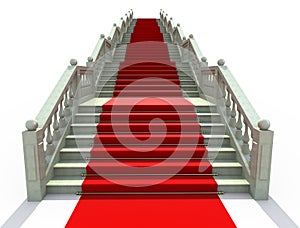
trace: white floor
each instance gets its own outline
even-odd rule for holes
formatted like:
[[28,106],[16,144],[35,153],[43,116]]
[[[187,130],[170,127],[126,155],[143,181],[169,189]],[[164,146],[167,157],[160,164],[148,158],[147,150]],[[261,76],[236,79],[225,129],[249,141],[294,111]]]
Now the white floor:
[[[290,219],[272,199],[272,197],[269,201],[256,201],[251,198],[249,194],[226,194],[220,198],[237,226],[238,227],[246,228],[261,227],[269,228],[274,227],[297,227]],[[38,227],[64,227],[68,220],[78,201],[79,197],[74,195],[47,195],[44,200],[39,203],[24,203],[10,218],[2,227],[4,228],[9,227],[25,227],[29,228]]]

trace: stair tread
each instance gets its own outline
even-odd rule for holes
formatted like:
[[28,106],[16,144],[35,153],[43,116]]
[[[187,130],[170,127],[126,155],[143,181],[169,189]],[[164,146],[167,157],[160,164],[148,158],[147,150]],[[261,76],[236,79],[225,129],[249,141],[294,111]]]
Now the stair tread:
[[[59,162],[54,165],[54,168],[86,168],[88,163],[87,162],[83,162],[79,160],[76,162],[72,161],[64,162]],[[210,162],[213,168],[220,168],[224,167],[233,168],[239,168],[243,166],[238,162]],[[141,161],[137,161],[135,162],[129,162],[132,163],[150,163],[153,161],[146,162],[148,161],[139,162]],[[166,163],[175,164],[179,164],[179,162],[175,162],[171,160]],[[191,161],[191,164],[195,165],[196,163],[199,164],[199,162],[197,162]],[[109,161],[100,162],[98,163],[108,163],[109,165]],[[113,164],[115,163],[110,163]]]
[[[75,152],[91,152],[89,151],[93,148],[92,147],[80,148],[70,147],[66,147],[64,148],[60,151],[64,153]],[[208,152],[217,151],[221,152],[219,151],[235,152],[236,150],[234,148],[230,147],[220,147],[222,148],[214,147],[207,147],[205,148],[209,151]]]
[[[74,127],[97,127],[98,124],[96,123],[72,123],[71,126]],[[202,128],[203,127],[212,126],[226,126],[222,123],[201,123]],[[128,125],[128,123],[118,123],[120,124],[124,124]],[[103,124],[111,124],[109,123],[100,123]],[[183,125],[186,123],[179,123]],[[131,123],[129,124],[133,124],[135,123]],[[144,123],[147,124],[147,122]],[[115,122],[114,124],[116,124]]]
[[[47,187],[56,186],[66,187],[71,186],[76,186],[81,187],[83,183],[84,180],[80,179],[74,180],[68,180],[70,179],[64,180],[60,179],[58,180],[52,180],[48,181],[47,186]],[[216,178],[216,177],[214,178],[218,185],[218,186],[235,185],[241,185],[248,186],[250,185],[248,181],[247,180],[242,178],[240,179],[226,179]]]
[[[111,99],[109,98],[93,98],[79,105],[79,107],[87,107],[92,106],[90,107],[97,106],[102,106]],[[195,105],[195,107],[209,106],[216,107],[216,105],[212,103],[201,98],[187,98],[187,100],[188,100]],[[125,98],[117,98],[120,99],[127,99]],[[190,86],[192,85],[187,85]],[[111,92],[110,90],[109,92]]]
[[[100,116],[101,114],[100,112],[94,113],[95,112],[91,113],[78,113],[75,115],[80,116]],[[197,116],[220,116],[220,114],[218,113],[196,113]],[[190,113],[195,113],[193,112],[182,112],[179,114]],[[146,113],[144,112],[133,112],[136,113]],[[128,113],[124,113],[124,114],[128,115]],[[123,113],[124,112],[118,112],[119,113]],[[114,113],[118,113],[117,112],[114,112]],[[167,112],[162,112],[165,113]]]
[[[79,135],[69,135],[65,138],[70,139],[74,139],[72,138],[76,139],[78,138],[89,139],[93,139],[95,136],[95,134],[83,134]],[[216,135],[210,135],[202,134],[204,138],[208,139],[221,138],[225,138],[223,139],[229,138],[227,139],[231,138],[227,135],[220,135],[214,134]],[[148,135],[146,134],[133,134],[138,136],[141,135]],[[118,133],[121,135],[125,135],[128,133]],[[113,132],[111,133],[106,133],[106,135],[110,134],[114,134]],[[174,135],[182,135],[177,133],[175,134],[171,134]],[[192,134],[197,134],[195,133],[191,133]],[[190,133],[186,133],[186,134],[190,134]],[[155,134],[158,135],[160,134]],[[163,133],[162,135],[164,135]]]
[[[178,88],[181,87],[198,87],[195,85],[177,85],[171,84],[169,85],[165,85],[163,86],[170,87]],[[116,85],[108,85],[102,86],[104,85],[99,85],[96,87],[108,87],[115,88]],[[132,85],[128,84],[130,85],[125,85],[123,86],[127,88],[140,86],[139,84],[135,85]],[[153,85],[147,85],[147,87],[156,87],[160,85],[156,85],[152,84]]]

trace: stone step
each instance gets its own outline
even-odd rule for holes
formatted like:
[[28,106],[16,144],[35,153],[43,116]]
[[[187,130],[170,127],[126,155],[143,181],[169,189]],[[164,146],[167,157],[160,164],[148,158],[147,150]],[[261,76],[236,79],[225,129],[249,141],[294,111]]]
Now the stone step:
[[[96,91],[95,96],[98,97],[113,97],[113,91],[105,91],[101,90],[103,91]],[[199,92],[197,91],[183,91],[182,94],[182,96],[186,98],[193,97],[199,97]],[[139,96],[138,94],[137,96]],[[135,95],[134,97],[136,97]]]
[[[86,169],[88,162],[83,161],[83,162],[78,161],[74,160],[76,161],[65,161],[67,162],[62,161],[58,163],[54,166],[54,174],[56,177],[61,176],[81,176],[82,173],[86,173]],[[242,166],[240,163],[227,161],[228,162],[211,162],[212,168],[212,173],[215,173],[219,175],[217,176],[241,176],[242,172]],[[109,160],[104,160],[103,162],[109,163]],[[172,164],[172,160],[167,160],[167,162],[171,162]],[[123,175],[126,173],[121,173],[118,175]],[[137,159],[136,162],[138,162]]]
[[[131,36],[131,32],[132,34],[133,30],[129,30],[131,31],[127,31],[123,36],[123,37],[128,38],[132,37]],[[163,37],[166,38],[170,38],[170,35],[165,33],[163,33]]]
[[[107,80],[100,78],[100,80],[98,82],[98,86],[109,85],[115,85],[116,80],[112,80],[114,79]],[[196,85],[194,81],[190,79],[186,80],[180,80],[180,85],[184,86],[185,85]]]
[[[95,98],[78,106],[78,113],[96,113],[100,115],[100,114],[102,111],[102,105],[109,101],[109,98]],[[213,113],[218,115],[217,111],[217,107],[213,104],[208,102],[205,102],[205,100],[200,98],[191,98],[189,101],[195,106],[194,108],[195,112],[200,113]]]
[[[68,135],[65,140],[66,146],[67,147],[72,147],[76,146],[81,147],[88,147],[94,144],[94,139],[95,135],[90,134],[92,135]],[[230,137],[227,135],[209,135],[203,134],[204,140],[204,144],[209,146],[212,147],[220,146],[221,147],[230,147]],[[158,137],[158,135],[154,134],[153,133],[152,137]],[[124,135],[123,134],[119,134],[122,135]],[[125,137],[126,133],[124,136]]]
[[[124,57],[126,53],[126,49],[124,48],[121,49],[117,48],[114,56],[116,56],[116,57],[121,55],[123,56],[124,54]],[[179,54],[178,50],[174,49],[175,50],[168,50],[168,54],[169,52],[170,56],[175,57],[180,57],[178,56]],[[123,45],[126,46],[128,45]]]
[[[92,148],[93,147],[85,147],[81,148],[73,147],[64,147],[60,152],[60,159],[63,160],[82,160],[86,161],[86,159],[90,157],[90,152]],[[214,161],[212,160],[218,161],[222,160],[223,161],[235,161],[236,157],[236,150],[230,147],[223,147],[219,148],[213,147],[206,147],[206,148],[208,152],[208,158],[211,158],[210,161]]]
[[[117,76],[115,75],[102,75],[100,76],[101,80],[117,80]],[[178,78],[180,80],[194,80],[193,77],[193,76],[186,75],[182,74],[183,75],[179,75]],[[148,77],[155,77],[155,74],[151,74],[153,75],[149,75]],[[136,76],[130,78],[133,79],[138,79],[140,78],[136,78]],[[175,79],[174,76],[173,79]]]
[[[115,90],[115,85],[108,85],[102,86],[104,85],[98,85],[96,89],[98,90],[96,91],[111,91],[111,92]],[[180,88],[185,91],[198,91],[198,89],[196,85],[180,85]],[[122,87],[123,89],[127,89],[125,90],[132,88],[132,86],[136,87],[133,85],[128,85],[125,87],[124,85],[124,88]],[[159,87],[159,85],[153,85],[153,90],[154,89],[158,89]],[[169,85],[173,87],[173,84],[169,83],[171,84]],[[166,89],[169,87],[165,87]],[[151,88],[152,88],[152,87],[148,87]],[[136,89],[138,88],[133,88]],[[138,86],[140,86],[139,84]]]
[[[77,113],[76,115],[75,113],[75,118],[74,122],[77,123],[99,123],[100,121],[100,114],[102,113]],[[198,120],[201,124],[204,123],[221,123],[221,119],[220,114],[216,113],[197,113],[198,119]]]
[[[96,123],[74,123],[71,125],[71,129],[70,134],[76,135],[89,134],[96,134],[97,132],[97,128],[96,128],[98,124]],[[225,125],[221,123],[202,123],[201,126],[200,133],[205,134],[212,134],[210,133],[219,134],[224,134],[225,132]]]
[[[118,72],[123,69],[115,68],[110,68],[104,67],[103,71],[101,72],[101,76],[99,77],[112,76],[117,76]],[[193,75],[193,73],[190,69],[186,68],[187,69],[180,69],[180,71],[177,71],[178,76],[184,77],[185,76],[189,76]],[[164,73],[161,71],[157,70],[157,72],[153,72],[153,74],[160,73]],[[134,72],[132,73],[137,73],[135,72]]]
[[[83,182],[83,178],[79,179],[64,179],[50,180],[47,184],[47,192],[50,194],[74,194],[77,192],[81,192],[81,187]],[[249,192],[249,182],[243,178],[241,177],[231,177],[230,179],[225,177],[215,177],[216,182],[218,185],[218,191],[226,193],[232,193],[230,192],[239,193],[245,193]],[[136,192],[132,194],[139,194]]]
[[[115,68],[119,69],[119,63],[113,63],[107,62],[106,64],[105,62],[105,67],[110,68],[112,67]],[[186,68],[191,69],[189,63],[181,63],[176,65],[180,67],[180,69]]]

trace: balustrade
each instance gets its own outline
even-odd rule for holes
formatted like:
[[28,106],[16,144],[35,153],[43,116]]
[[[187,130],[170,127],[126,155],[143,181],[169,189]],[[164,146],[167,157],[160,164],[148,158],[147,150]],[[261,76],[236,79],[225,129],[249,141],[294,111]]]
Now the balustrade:
[[[242,163],[245,176],[250,184],[250,191],[255,199],[268,199],[268,193],[272,150],[273,138],[273,131],[269,130],[270,122],[264,119],[260,119],[256,112],[239,86],[237,82],[226,65],[223,59],[218,60],[216,67],[207,67],[207,60],[202,54],[192,34],[186,39],[179,24],[173,27],[174,22],[162,9],[160,12],[160,20],[169,33],[174,44],[178,46],[179,53],[182,61],[189,63],[194,74],[198,86],[198,90],[203,92],[203,96],[216,103],[219,107],[220,112],[223,116],[223,120],[228,127],[228,133],[232,138],[231,142],[233,147],[237,150],[237,157]],[[223,104],[225,110],[223,111]]]
[[[120,41],[133,19],[133,11],[131,10],[120,22],[118,26],[114,23],[111,35],[106,40],[103,34],[100,37],[92,54],[88,59],[87,67],[77,66],[77,59],[71,59],[70,64],[67,68],[35,120],[30,120],[26,122],[26,126],[27,130],[23,132],[23,141],[26,175],[28,201],[41,200],[46,193],[46,183],[53,174],[53,167],[59,158],[59,152],[64,144],[65,136],[68,134],[73,113],[75,112],[75,104],[74,99],[84,97],[91,93],[95,87],[95,84],[102,68],[98,69],[100,64],[94,66],[95,61],[105,62],[106,53],[112,53],[113,49]],[[96,70],[98,74],[95,74]]]

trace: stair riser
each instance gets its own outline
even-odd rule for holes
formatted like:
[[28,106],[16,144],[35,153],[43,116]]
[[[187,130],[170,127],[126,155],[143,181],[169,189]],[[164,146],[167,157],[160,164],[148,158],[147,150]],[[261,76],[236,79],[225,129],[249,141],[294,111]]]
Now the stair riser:
[[[193,91],[198,92],[198,90],[196,86],[194,85],[188,85],[186,86],[181,86],[181,89],[184,91],[188,91],[186,92]],[[98,84],[97,89],[97,91],[111,91],[111,92],[115,90],[115,87],[113,86],[99,86]],[[128,90],[132,88],[135,90],[137,90],[142,89],[140,88],[142,87],[129,87],[131,86],[130,84],[121,88],[124,89]],[[154,89],[158,89],[160,88],[158,84],[157,86],[153,85],[153,87],[149,87],[149,89],[153,88]],[[171,89],[177,89],[177,88],[172,86],[172,87],[169,88]],[[168,87],[164,87],[167,89],[168,89]],[[143,89],[143,86],[142,88]]]
[[[116,62],[114,63],[109,62],[111,63],[106,63],[103,69],[105,70],[103,71],[111,71],[115,72],[119,70],[119,68],[120,64]],[[179,72],[184,71],[182,72],[190,71],[192,70],[188,67],[184,66],[181,68],[180,68]],[[124,66],[128,67],[126,66],[130,67],[131,65],[129,64]],[[171,67],[173,67],[172,64]]]
[[[128,45],[124,45],[124,48],[121,46],[117,48],[114,54],[115,57],[126,56],[126,52]],[[178,50],[174,49],[175,50],[168,50],[168,52],[170,56],[179,58],[178,54],[179,56],[179,54]],[[137,53],[136,55],[138,55]],[[141,53],[142,55],[142,52]]]
[[86,173],[86,168],[54,168],[54,175],[57,176],[76,176],[81,177],[82,172],[83,173]]
[[195,82],[193,80],[187,79],[189,80],[180,80],[180,85],[195,85]]
[[[221,151],[219,152],[210,152],[208,153],[208,157],[213,158],[214,161],[231,161],[236,159],[236,154],[234,151],[226,152]],[[88,152],[61,152],[60,155],[60,159],[63,160],[85,160],[85,158],[90,157],[90,153]]]
[[60,159],[63,160],[72,160],[87,161],[84,159],[90,157],[90,153],[88,152],[60,152]]
[[[179,78],[178,77],[174,77],[170,79],[174,80],[178,80],[179,79],[181,85],[195,85],[195,83],[193,79],[191,77],[187,76],[179,76]],[[101,75],[100,79],[101,81],[101,83],[114,81],[114,83],[117,79],[117,76],[113,75],[105,76]],[[146,78],[131,77],[133,78],[129,79],[127,80],[142,80]],[[120,80],[123,78],[119,78]],[[195,88],[194,86],[193,91]],[[153,75],[149,76],[152,77],[152,76]],[[172,81],[169,82],[172,83]],[[167,80],[169,79],[164,79]]]
[[[124,44],[124,43],[127,44],[131,42],[131,38],[126,38],[128,37],[124,38],[123,38],[121,43]],[[169,37],[165,37],[164,40],[164,42],[171,43],[171,38]]]
[[188,97],[195,98],[199,97],[199,93],[197,92],[184,92],[183,95],[185,98],[190,98]]
[[[80,138],[75,140],[76,139],[72,139],[68,138],[66,140],[66,146],[69,147],[88,147],[94,144],[94,139],[84,139]],[[222,147],[229,147],[230,145],[230,140],[229,138],[225,138],[225,139],[220,138],[218,139],[204,139],[204,144],[207,145],[207,144],[211,147],[221,146]]]
[[[101,78],[106,77],[110,77],[119,75],[118,74],[119,68],[111,69],[107,69],[103,68],[105,69],[101,72]],[[174,74],[180,77],[182,77],[183,80],[184,78],[185,77],[193,78],[192,74],[193,75],[191,71],[183,71],[183,69],[180,70],[182,71],[177,72],[177,75],[176,73]],[[162,72],[161,71],[157,70],[157,73],[159,75],[164,75],[160,73]],[[154,73],[151,73],[151,75],[155,75],[156,73],[156,72],[152,72]],[[137,73],[133,74],[131,75],[136,75]]]
[[[78,109],[78,113],[101,113],[102,111],[102,106],[79,106]],[[217,113],[217,107],[215,106],[208,106],[202,105],[204,106],[195,106],[194,110],[198,113]]]
[[82,190],[81,187],[82,186],[55,186],[51,187],[47,186],[47,193],[50,194],[75,194],[76,192],[80,192]]
[[[115,63],[107,62],[104,67],[106,70],[106,66],[108,68],[117,68],[118,70],[119,66],[119,63]],[[191,69],[189,63],[181,63],[179,64],[178,65],[179,69],[181,70],[182,69],[186,70],[187,69]]]
[[[54,175],[57,176],[76,176],[80,177],[82,173],[86,173],[86,168],[78,168],[75,167],[71,168],[54,168]],[[220,176],[239,176],[242,174],[242,170],[241,168],[223,167],[221,168],[213,168],[212,174],[213,173],[217,173],[219,177]],[[194,174],[188,171],[184,173]],[[200,172],[203,172],[205,170],[200,170]],[[122,171],[120,174],[124,174]]]
[[[131,33],[126,33],[122,38],[122,40],[120,44],[118,45],[123,45],[121,44],[125,42],[123,41],[129,41],[125,43],[130,43],[132,35]],[[171,40],[171,37],[170,36],[166,36],[165,39],[167,40]],[[146,40],[145,42],[147,42]]]
[[[165,95],[163,96],[180,97],[178,96],[182,97],[180,96],[187,97],[199,97],[199,93],[194,91],[190,92],[186,92],[178,94],[176,94],[170,95],[172,94]],[[156,94],[154,93],[147,94],[142,92],[140,93],[136,93],[132,95],[132,94],[125,93],[121,96],[129,96],[129,95],[134,97],[147,96],[162,96],[161,93]],[[104,91],[98,92],[97,90],[96,95],[96,97],[107,97],[109,98],[114,96],[114,93],[111,91]]]
[[[165,57],[163,58],[162,56],[161,58],[157,58],[154,60],[158,62],[162,61],[166,62],[167,61],[176,62],[180,62],[181,60],[181,58],[180,57],[176,58],[175,57],[173,58]],[[124,57],[122,57],[114,56],[113,59],[113,61],[118,62],[124,61]],[[131,60],[140,60],[136,58],[132,59],[128,59]],[[143,60],[145,59],[140,59]]]
[[[103,78],[101,77],[106,77],[117,76],[118,74],[119,68],[114,68],[116,69],[105,69],[101,72],[101,76],[99,77]],[[180,71],[178,72],[172,73],[172,75],[174,74],[179,76],[182,77],[191,77],[189,78],[193,77],[191,71],[186,71],[184,72]],[[161,75],[165,75],[159,70],[156,71],[158,72],[154,72],[149,75],[154,75],[156,74]],[[136,75],[140,73],[136,73],[130,74],[130,73],[127,75]]]
[[229,186],[223,185],[222,186],[218,186],[218,191],[223,192],[226,194],[227,193],[249,193],[249,189],[250,190],[248,185],[233,185]]
[[[79,126],[81,127],[75,126],[77,127],[72,127],[71,130],[70,134],[96,134],[97,132],[97,131],[96,127],[90,126],[84,126],[86,127]],[[225,128],[223,127],[208,127],[204,126],[206,127],[201,127],[200,133],[203,134],[209,134],[213,131],[214,134],[224,134],[225,130]]]
[[106,85],[115,85],[116,84],[116,80],[99,80],[98,85],[96,86],[101,87],[102,85],[102,87]]
[[[136,85],[140,85],[140,80],[139,82],[138,80],[139,84],[134,84],[136,83],[136,79],[132,78],[133,79],[122,79],[124,78],[115,79],[117,78],[113,79],[110,78],[106,79],[100,78],[99,83],[98,81],[97,87],[105,86],[107,82],[111,85],[116,85],[116,84],[120,86]],[[161,81],[163,80],[157,78],[155,79],[151,78],[153,79],[146,78],[144,82],[143,80],[143,84],[155,86],[162,85],[163,82],[165,86],[166,85],[172,85],[172,86],[176,85],[180,85],[180,82],[178,78],[173,79],[169,79],[165,81]],[[192,83],[188,84],[191,86],[195,86],[196,85]],[[141,79],[143,79],[142,77]]]
[[[134,32],[134,29],[131,29],[127,30],[127,31],[123,36],[123,37],[130,38],[132,32]],[[163,37],[167,37],[167,38],[171,36],[168,34],[163,34]],[[165,31],[164,28],[159,28],[162,30],[160,31]]]
[[[81,191],[81,186],[71,186],[73,187],[67,186],[55,186],[51,187],[47,187],[47,193],[52,194],[74,194]],[[249,191],[249,186],[241,185],[233,185],[231,186],[218,186],[218,191],[221,191],[227,193],[248,193]]]
[[[75,123],[99,123],[100,121],[100,115],[99,117],[91,116],[77,116],[76,114],[75,119]],[[220,123],[221,121],[219,116],[217,117],[205,116],[201,116],[199,117],[198,118],[198,122],[203,123]]]
[[241,176],[242,174],[242,168],[240,167],[225,167],[219,168],[213,167],[213,172],[211,173],[217,173],[219,177],[220,176]]

